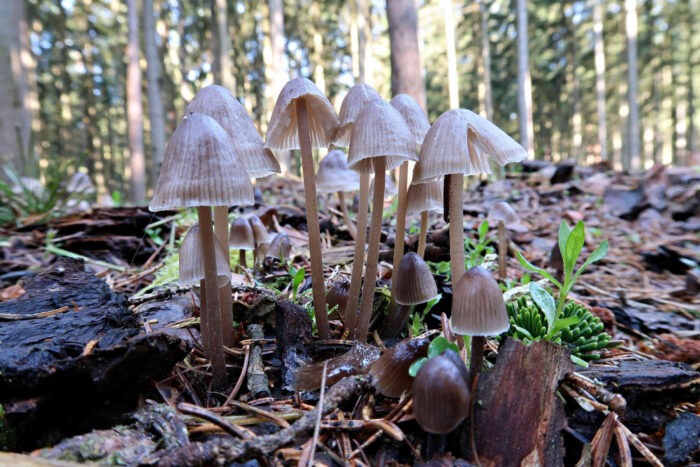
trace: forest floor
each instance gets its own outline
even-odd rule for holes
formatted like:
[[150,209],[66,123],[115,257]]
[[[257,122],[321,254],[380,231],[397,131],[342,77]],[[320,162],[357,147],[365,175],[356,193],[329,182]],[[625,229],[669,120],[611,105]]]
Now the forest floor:
[[[342,320],[331,314],[331,340],[318,341],[306,306],[311,299],[306,224],[301,181],[277,177],[257,182],[255,206],[231,213],[257,213],[271,232],[286,232],[294,247],[290,261],[267,259],[259,269],[233,269],[234,345],[226,349],[230,388],[221,393],[211,392],[208,362],[200,346],[197,290],[179,288],[171,247],[196,220],[190,213],[149,213],[144,207],[100,208],[39,223],[26,220],[21,227],[0,227],[0,450],[32,455],[0,453],[0,465],[69,465],[73,462],[98,462],[111,465],[207,465],[249,461],[251,465],[348,465],[409,465],[432,461],[429,465],[633,465],[682,465],[700,461],[700,173],[692,169],[655,167],[636,176],[617,173],[604,168],[530,163],[504,180],[472,184],[465,194],[466,236],[479,244],[479,228],[494,201],[507,200],[520,216],[520,223],[509,231],[510,244],[506,278],[500,282],[510,301],[527,294],[527,281],[543,278],[524,269],[515,257],[516,250],[537,266],[548,270],[560,223],[585,222],[586,238],[581,261],[606,239],[609,243],[608,255],[582,273],[568,297],[599,318],[616,346],[602,350],[588,368],[573,365],[562,347],[539,342],[527,347],[514,340],[494,339],[487,344],[489,366],[472,389],[476,403],[471,417],[447,436],[426,435],[413,418],[410,395],[397,399],[382,396],[370,385],[369,366],[398,340],[381,338],[383,313],[378,312],[367,346],[346,340]],[[325,273],[328,284],[350,278],[354,245],[334,199],[321,198],[321,224]],[[439,215],[431,215],[426,258],[433,268],[442,298],[419,325],[432,336],[450,314],[451,288],[444,274],[449,268],[447,225]],[[395,203],[386,202],[380,255],[379,286],[386,286],[391,277]],[[406,249],[416,251],[418,218],[409,216]],[[293,280],[300,267],[307,272],[302,282]],[[379,292],[374,309],[387,305]],[[491,227],[486,238],[495,239],[498,231]],[[306,366],[333,357],[326,365]],[[552,443],[544,445],[531,432]]]

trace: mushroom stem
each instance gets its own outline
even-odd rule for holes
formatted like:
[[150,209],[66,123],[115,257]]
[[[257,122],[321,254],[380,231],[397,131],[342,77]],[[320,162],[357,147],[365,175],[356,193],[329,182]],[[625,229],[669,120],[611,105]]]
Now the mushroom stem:
[[307,223],[309,239],[313,301],[319,335],[320,339],[330,339],[329,325],[325,302],[325,291],[322,260],[321,243],[316,190],[315,186],[313,157],[306,102],[306,99],[297,99],[295,104],[298,122],[298,133],[301,151],[302,165],[307,216]]
[[504,279],[506,276],[506,262],[507,246],[506,236],[505,225],[503,221],[499,221],[498,224],[498,268],[499,278]]
[[246,269],[247,268],[246,251],[247,250],[241,249],[239,251],[239,265],[244,269]]
[[451,278],[453,286],[461,279],[465,272],[464,234],[463,225],[463,174],[451,174],[446,176],[446,185],[449,178],[449,234],[450,248]]
[[485,336],[472,336],[471,343],[471,351],[469,369],[469,377],[471,382],[473,382],[476,376],[480,371],[483,362],[484,354]]
[[401,331],[412,308],[410,305],[399,305],[388,311],[390,312],[385,320],[382,331],[382,335],[387,338],[393,338],[398,336]]
[[227,378],[223,345],[221,323],[221,316],[219,312],[219,296],[217,284],[217,278],[215,254],[215,243],[213,231],[211,207],[199,206],[197,208],[202,245],[205,276],[204,282],[205,294],[206,316],[203,336],[204,340],[210,342],[203,347],[209,350],[209,357],[211,361],[213,385],[214,390],[218,391],[225,389]]
[[[404,244],[406,217],[408,166],[408,162],[405,162],[400,165],[399,171],[398,188],[398,200],[395,235],[395,242],[393,256],[393,265],[394,271],[396,271],[404,253]],[[391,302],[392,304],[392,310],[396,308],[394,304],[395,288],[395,282],[392,274]]]
[[428,211],[422,211],[420,221],[420,230],[418,244],[417,253],[422,259],[424,256],[426,245],[427,236],[428,218]]
[[338,190],[337,194],[342,213],[349,233],[353,240],[356,240],[357,234],[355,227],[349,215],[345,201],[344,192]]
[[370,177],[369,173],[362,173],[360,176],[360,186],[357,219],[357,235],[354,252],[353,265],[346,309],[341,311],[341,315],[345,317],[345,328],[349,331],[348,338],[352,340],[355,336],[355,328],[357,316],[357,310],[359,303],[367,233],[368,206]]
[[[221,325],[223,341],[224,346],[233,347],[234,343],[233,328],[232,305],[232,297],[230,274],[227,283],[223,286],[219,288],[219,301],[221,317]],[[225,206],[214,206],[214,227],[216,237],[219,243],[224,249],[226,259],[230,261],[230,255],[228,223],[228,208]]]
[[200,333],[202,337],[202,347],[204,351],[205,355],[210,355],[209,340],[207,336],[205,339],[205,334],[208,328],[207,310],[206,297],[206,289],[205,280],[201,278],[200,283]]
[[369,243],[366,268],[359,315],[356,330],[356,336],[361,342],[365,342],[369,327],[376,281],[379,247],[380,241],[385,184],[386,160],[384,156],[374,158],[374,169],[375,175]]

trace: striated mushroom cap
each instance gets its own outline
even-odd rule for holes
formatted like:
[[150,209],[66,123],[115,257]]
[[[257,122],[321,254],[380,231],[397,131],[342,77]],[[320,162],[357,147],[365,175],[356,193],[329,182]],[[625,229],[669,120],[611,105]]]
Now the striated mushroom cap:
[[254,233],[254,239],[256,245],[265,244],[270,242],[270,237],[267,229],[261,219],[256,215],[250,215],[248,219],[249,219],[251,225]]
[[348,158],[349,168],[360,173],[374,173],[374,166],[373,159],[379,157],[386,157],[386,171],[390,170],[409,160],[414,161],[418,160],[415,150],[415,144],[409,128],[400,113],[386,101],[380,100],[374,100],[367,103],[359,113],[352,132]]
[[340,124],[334,143],[338,147],[349,147],[353,127],[357,117],[365,104],[372,100],[381,100],[380,96],[376,90],[367,84],[360,83],[351,87],[342,102],[339,114]]
[[[186,235],[180,247],[179,256],[179,282],[180,286],[198,285],[201,280],[205,277],[202,245],[199,225],[197,224],[190,229]],[[225,286],[231,276],[229,261],[223,248],[214,237],[215,245],[215,255],[217,274],[217,287]]]
[[430,343],[430,339],[423,337],[405,339],[399,342],[393,347],[389,349],[374,363],[370,369],[370,374],[373,386],[384,396],[398,398],[404,392],[410,390],[413,383],[413,379],[409,373],[409,369],[412,363],[418,359],[427,356],[428,347]]
[[192,101],[188,104],[185,110],[186,116],[196,113],[208,115],[216,120],[228,134],[233,142],[234,148],[249,176],[255,178],[263,177],[280,172],[280,165],[271,150],[265,148],[261,136],[241,103],[224,87],[217,85],[209,85],[199,90]]
[[395,286],[395,299],[398,304],[403,305],[414,305],[427,302],[435,298],[438,294],[437,286],[429,267],[421,257],[412,251],[404,254],[398,266],[395,270],[395,274],[391,281],[396,281]]
[[335,137],[339,123],[338,117],[334,109],[326,97],[311,80],[301,77],[288,81],[281,91],[275,104],[266,135],[265,147],[277,150],[301,149],[298,137],[298,125],[295,102],[300,99],[306,101],[312,148],[327,148]]
[[414,214],[426,211],[430,211],[439,213],[443,213],[443,182],[437,182],[414,184],[410,185],[408,189],[407,208],[406,207],[407,214]]
[[425,113],[418,103],[412,97],[407,94],[398,94],[391,99],[390,104],[396,108],[405,120],[414,138],[417,149],[421,145],[430,127],[429,121]]
[[230,227],[229,238],[229,247],[232,249],[247,250],[253,250],[255,247],[254,232],[249,219],[243,217],[239,217],[233,221]]
[[180,122],[169,141],[164,154],[164,160],[149,210],[158,211],[184,207],[211,206],[253,205],[254,201],[253,187],[243,166],[236,154],[231,139],[222,127],[211,117],[200,114],[192,114]]
[[346,156],[344,152],[337,149],[333,149],[320,161],[316,177],[316,189],[318,193],[343,191],[344,192],[355,191],[359,190],[359,175],[348,168]]
[[284,232],[278,232],[268,244],[265,254],[267,258],[281,259],[279,258],[288,259],[292,250],[292,245],[288,235]]
[[521,145],[490,121],[468,110],[462,109],[453,109],[444,113],[433,123],[424,140],[420,150],[419,161],[415,168],[413,183],[424,183],[434,181],[447,174],[459,174],[470,175],[490,172],[487,154],[500,165],[523,160],[527,157],[527,153]]
[[483,336],[493,336],[498,335],[508,330],[510,325],[502,293],[497,283],[486,269],[476,265],[468,270],[455,286],[452,304],[451,319],[453,331],[460,335]]
[[488,220],[493,223],[503,222],[505,226],[509,226],[517,224],[520,222],[519,217],[513,208],[507,202],[499,201],[492,205],[488,212]]

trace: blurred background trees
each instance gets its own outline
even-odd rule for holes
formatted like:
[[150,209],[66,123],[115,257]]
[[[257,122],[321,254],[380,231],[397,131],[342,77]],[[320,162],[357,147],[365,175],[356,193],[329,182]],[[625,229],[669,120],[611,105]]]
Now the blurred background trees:
[[[425,105],[431,121],[455,104],[484,114],[532,149],[536,158],[555,160],[574,158],[586,164],[608,159],[616,168],[644,168],[656,162],[687,164],[698,150],[698,97],[700,50],[700,0],[594,0],[553,2],[542,0],[421,0],[368,0],[267,0],[124,0],[0,0],[0,153],[4,161],[21,172],[25,150],[33,149],[44,167],[59,159],[73,160],[73,170],[87,171],[101,196],[117,191],[139,201],[147,197],[158,173],[167,135],[171,134],[197,88],[216,82],[226,86],[241,100],[263,135],[278,91],[288,78],[300,75],[313,79],[338,108],[346,90],[356,82],[367,82],[388,99],[397,89],[396,76],[404,73],[425,86]],[[282,162],[294,174],[300,169],[294,154],[282,154]],[[394,38],[404,37],[415,21],[415,43]],[[398,68],[397,60],[414,63],[408,69]]]

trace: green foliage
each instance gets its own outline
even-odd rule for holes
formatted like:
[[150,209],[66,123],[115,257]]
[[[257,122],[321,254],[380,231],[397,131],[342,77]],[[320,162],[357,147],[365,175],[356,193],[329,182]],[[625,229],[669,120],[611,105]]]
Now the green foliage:
[[290,264],[288,272],[292,279],[292,283],[291,287],[293,296],[292,295],[292,299],[294,303],[298,303],[298,291],[304,279],[305,275],[305,269],[303,268],[296,269]]
[[440,293],[435,298],[426,303],[424,310],[420,313],[416,312],[412,308],[409,318],[409,331],[411,336],[417,336],[425,331],[424,321],[427,316],[432,308],[441,300],[442,296]]
[[438,356],[448,349],[452,350],[459,353],[459,349],[456,344],[448,341],[445,337],[439,336],[434,339],[430,344],[428,348],[427,357],[420,358],[413,362],[409,368],[409,374],[414,378],[422,366],[428,359]]
[[164,258],[164,266],[156,271],[154,280],[147,286],[137,292],[133,297],[138,297],[157,287],[168,285],[176,282],[179,278],[179,253],[173,253]]
[[[491,245],[492,239],[487,237],[489,229],[488,221],[484,220],[477,229],[477,236],[475,240],[465,236],[464,242],[465,254],[465,270],[475,266],[483,265],[484,257],[488,254],[494,253],[494,249]],[[435,274],[441,274],[446,275],[449,281],[451,268],[449,261],[439,262],[432,262],[428,261],[427,263]]]

